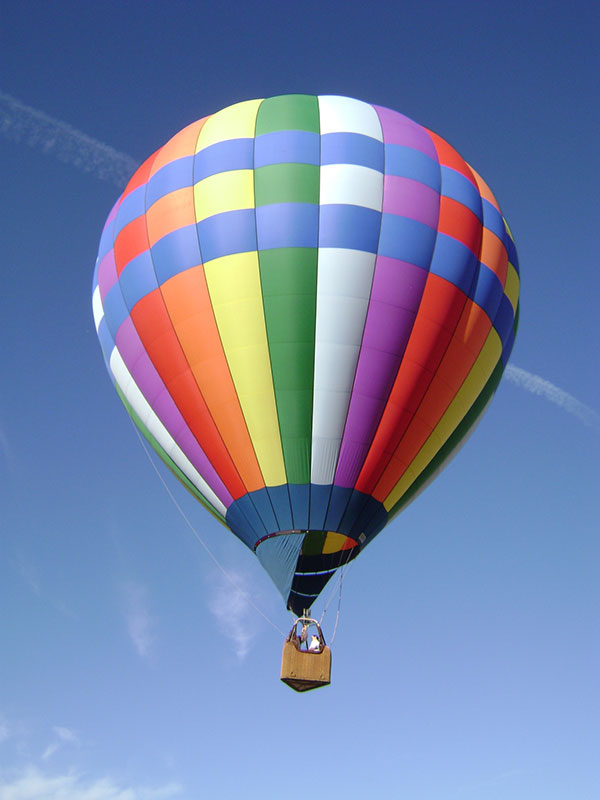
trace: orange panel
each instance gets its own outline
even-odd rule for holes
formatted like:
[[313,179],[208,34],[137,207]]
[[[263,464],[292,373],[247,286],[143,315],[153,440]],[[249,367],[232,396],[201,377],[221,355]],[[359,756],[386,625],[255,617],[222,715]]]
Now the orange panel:
[[252,491],[263,487],[264,483],[223,350],[213,313],[202,267],[196,267],[174,276],[162,286],[162,292],[171,321],[186,358],[218,429],[248,490]]
[[165,235],[182,227],[195,224],[196,220],[194,206],[194,200],[193,187],[184,187],[162,197],[147,210],[146,217],[149,242],[151,247]]
[[145,216],[142,215],[133,220],[124,227],[119,233],[114,242],[114,252],[117,274],[120,275],[123,270],[131,260],[143,252],[149,249]]
[[500,208],[495,197],[487,184],[476,171],[471,168],[471,171],[474,177],[480,193],[481,197],[485,199],[493,205],[498,211],[500,214]]
[[146,351],[191,431],[232,495],[237,498],[246,493],[246,489],[225,446],[183,353],[174,331],[159,290],[157,289],[142,298],[136,305],[132,312],[131,317]]
[[484,228],[479,260],[493,271],[500,280],[503,287],[505,286],[508,268],[508,256],[504,244],[493,232],[486,228]]
[[173,136],[164,146],[157,151],[156,158],[150,174],[154,174],[165,165],[177,159],[187,156],[195,154],[198,137],[202,128],[208,117],[206,117],[192,123]]

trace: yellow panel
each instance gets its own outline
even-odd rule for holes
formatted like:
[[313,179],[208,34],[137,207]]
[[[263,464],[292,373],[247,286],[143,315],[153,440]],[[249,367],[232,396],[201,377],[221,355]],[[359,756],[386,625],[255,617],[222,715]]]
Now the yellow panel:
[[506,282],[504,289],[504,292],[511,303],[515,314],[519,296],[520,284],[520,278],[513,265],[509,261]]
[[487,382],[500,358],[502,350],[502,343],[496,331],[492,328],[479,356],[454,399],[433,431],[402,477],[384,501],[383,505],[388,512],[402,496],[434,457],[468,412]]
[[216,214],[234,210],[254,208],[254,172],[250,169],[245,170],[233,170],[216,174],[203,179],[194,186],[194,200],[197,222]]
[[322,549],[322,554],[328,554],[340,552],[348,539],[347,535],[336,532],[327,532]]
[[208,288],[219,332],[235,387],[265,483],[269,486],[285,484],[286,479],[267,340],[259,270],[258,253],[252,252],[227,256],[207,262],[205,269]]
[[196,152],[218,142],[240,138],[254,138],[257,112],[262,100],[245,101],[228,107],[216,113],[207,119],[202,129],[198,140]]

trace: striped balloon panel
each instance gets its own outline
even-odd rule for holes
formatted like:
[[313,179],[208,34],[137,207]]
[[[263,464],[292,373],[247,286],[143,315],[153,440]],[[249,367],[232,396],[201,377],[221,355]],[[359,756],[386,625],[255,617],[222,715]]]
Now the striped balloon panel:
[[140,166],[109,216],[102,235],[94,279],[93,308],[106,364],[124,404],[141,431],[177,477],[257,555],[293,608],[306,609],[335,569],[354,555],[438,473],[481,417],[508,359],[516,327],[519,279],[515,247],[498,205],[486,184],[446,141],[399,113],[345,97],[290,95],[239,103],[186,127]]

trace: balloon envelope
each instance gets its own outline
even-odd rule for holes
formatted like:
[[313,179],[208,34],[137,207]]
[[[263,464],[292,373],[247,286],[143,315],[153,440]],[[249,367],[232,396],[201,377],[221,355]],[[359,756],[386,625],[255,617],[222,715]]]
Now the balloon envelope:
[[518,313],[519,276],[515,246],[497,203],[487,185],[446,141],[399,113],[346,97],[289,95],[239,103],[187,126],[142,164],[111,211],[101,239],[93,286],[94,316],[108,371],[127,410],[161,458],[202,504],[254,551],[294,612],[309,608],[335,570],[356,556],[447,462],[480,418],[497,385],[512,348]]

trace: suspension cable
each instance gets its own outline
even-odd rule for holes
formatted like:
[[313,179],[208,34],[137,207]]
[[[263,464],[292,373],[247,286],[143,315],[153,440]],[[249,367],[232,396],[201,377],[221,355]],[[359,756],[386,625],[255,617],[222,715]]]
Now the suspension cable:
[[133,426],[144,451],[154,470],[158,476],[164,488],[185,522],[190,529],[197,540],[227,580],[237,591],[247,603],[277,631],[285,638],[288,634],[282,631],[253,601],[249,595],[222,565],[201,537],[175,498],[157,467],[148,450],[144,439],[135,423],[131,420]]

